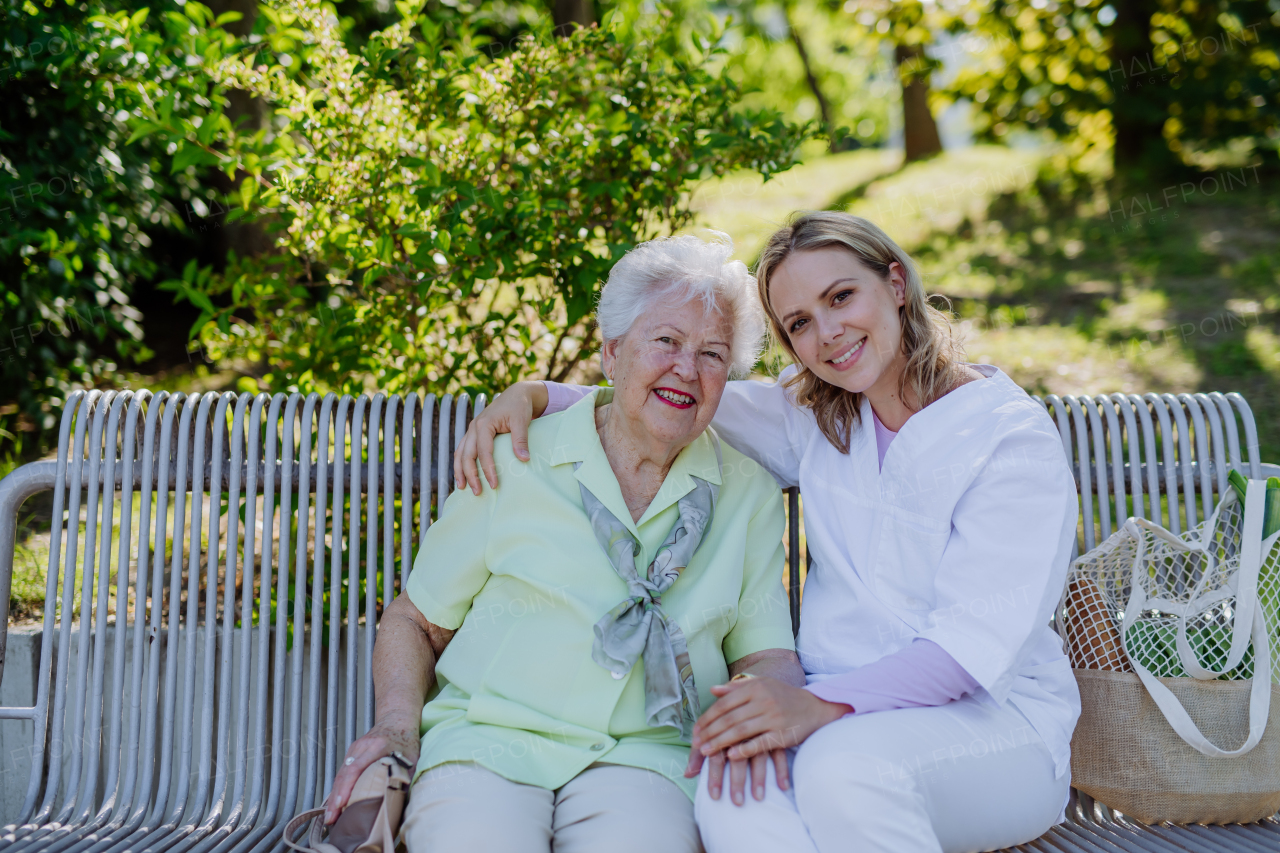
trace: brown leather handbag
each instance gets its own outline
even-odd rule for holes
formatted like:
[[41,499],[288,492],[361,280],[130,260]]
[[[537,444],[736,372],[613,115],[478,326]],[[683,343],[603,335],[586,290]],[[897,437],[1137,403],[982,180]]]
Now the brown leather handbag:
[[[360,775],[340,816],[327,830],[323,821],[324,808],[313,809],[300,813],[285,827],[284,840],[288,846],[302,853],[394,853],[396,838],[408,799],[413,766],[397,751],[373,763]],[[312,825],[299,844],[292,840],[293,834],[310,820]]]

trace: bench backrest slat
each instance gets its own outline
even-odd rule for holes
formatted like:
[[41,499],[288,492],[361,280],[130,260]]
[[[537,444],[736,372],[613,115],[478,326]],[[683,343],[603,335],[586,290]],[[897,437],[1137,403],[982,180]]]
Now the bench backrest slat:
[[1048,396],[1042,401],[1057,424],[1077,482],[1082,520],[1078,548],[1082,554],[1106,539],[1131,515],[1155,520],[1174,532],[1186,531],[1209,516],[1227,487],[1227,474],[1234,468],[1254,479],[1263,475],[1255,422],[1249,406],[1239,394],[1117,394],[1088,397]]

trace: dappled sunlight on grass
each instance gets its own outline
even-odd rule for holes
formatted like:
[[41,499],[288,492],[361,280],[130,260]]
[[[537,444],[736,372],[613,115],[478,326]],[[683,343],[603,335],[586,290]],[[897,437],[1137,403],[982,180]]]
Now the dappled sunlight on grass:
[[986,354],[1030,390],[1060,393],[1239,391],[1255,411],[1263,459],[1280,459],[1280,360],[1276,360],[1280,311],[1275,246],[1280,239],[1280,203],[1257,185],[1224,198],[1192,200],[1160,218],[1118,222],[1113,209],[1055,196],[1041,183],[1034,190],[995,198],[983,221],[965,221],[954,235],[934,233],[917,252],[930,290],[950,296],[954,311],[971,325],[969,354],[976,358]]
[[1094,326],[1095,333],[1104,338],[1141,336],[1162,332],[1168,328],[1168,318],[1171,308],[1167,295],[1159,291],[1137,290],[1128,294],[1129,299],[1105,305],[1106,314],[1098,319]]
[[959,323],[970,361],[998,365],[1021,386],[1035,394],[1090,394],[1115,392],[1134,393],[1184,391],[1197,385],[1203,373],[1176,344],[1146,344],[1132,343],[1108,346],[1089,339],[1076,329],[1054,325],[1021,326],[1009,328],[984,329],[970,320]]
[[811,162],[799,165],[764,182],[758,172],[738,173],[705,182],[694,194],[692,206],[697,213],[697,228],[713,228],[731,234],[735,244],[735,257],[749,263],[753,262],[770,234],[785,223],[788,216],[798,210],[826,209],[837,203],[842,195],[898,168],[901,161],[901,152],[878,149],[865,149],[817,158]]
[[1249,351],[1260,367],[1274,379],[1280,380],[1280,335],[1270,329],[1258,326],[1248,330],[1245,337],[1246,345]]
[[964,222],[982,223],[993,199],[1003,194],[1020,192],[1033,182],[1044,155],[1036,150],[1021,150],[992,146],[977,146],[957,152],[949,152],[936,158],[909,166],[894,174],[870,184],[863,197],[853,201],[846,210],[874,221],[908,251],[918,250],[934,233],[954,234]]

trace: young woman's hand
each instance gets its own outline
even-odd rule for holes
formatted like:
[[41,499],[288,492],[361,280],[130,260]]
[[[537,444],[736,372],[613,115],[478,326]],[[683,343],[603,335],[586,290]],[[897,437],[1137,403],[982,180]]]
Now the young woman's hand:
[[528,429],[532,420],[542,414],[548,403],[546,387],[541,381],[524,381],[511,386],[494,399],[470,424],[462,442],[454,453],[454,472],[456,488],[470,487],[475,495],[481,495],[482,486],[477,464],[478,459],[490,488],[497,488],[498,483],[493,451],[495,437],[500,434],[511,433],[514,452],[517,458],[527,462],[529,458],[527,443]]
[[711,692],[719,698],[695,725],[691,750],[690,768],[695,764],[695,754],[708,757],[723,750],[730,761],[748,759],[781,749],[797,746],[816,730],[853,711],[849,705],[828,702],[803,689],[769,677],[758,677],[711,687]]

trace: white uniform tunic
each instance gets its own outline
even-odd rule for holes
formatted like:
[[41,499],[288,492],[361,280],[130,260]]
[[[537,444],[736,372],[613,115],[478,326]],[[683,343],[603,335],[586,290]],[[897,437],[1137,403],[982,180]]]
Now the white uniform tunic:
[[724,439],[768,469],[784,487],[799,485],[804,502],[804,525],[812,560],[806,580],[797,649],[810,683],[861,667],[905,647],[919,636],[940,645],[981,685],[980,703],[1017,708],[1048,747],[1059,779],[1069,771],[1069,743],[1080,709],[1079,693],[1059,638],[1048,625],[1064,584],[1079,515],[1074,483],[1057,429],[1044,409],[994,366],[973,365],[986,378],[965,384],[910,417],[889,447],[880,470],[870,404],[864,401],[847,456],[826,441],[809,409],[796,406],[781,383],[730,382],[712,424]]

